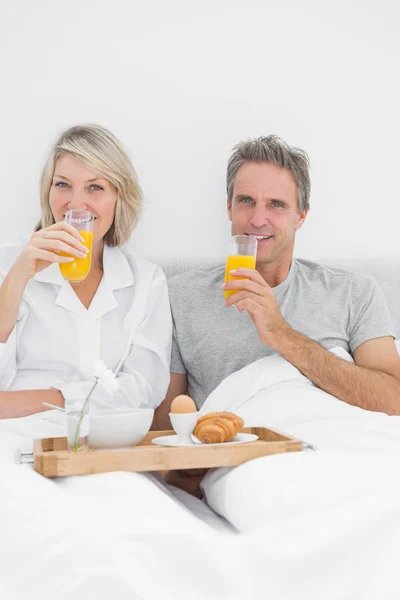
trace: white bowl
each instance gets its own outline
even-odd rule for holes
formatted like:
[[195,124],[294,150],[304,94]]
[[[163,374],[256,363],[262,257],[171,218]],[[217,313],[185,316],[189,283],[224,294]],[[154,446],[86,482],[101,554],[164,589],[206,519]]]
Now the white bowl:
[[154,410],[149,408],[141,408],[137,409],[120,409],[90,412],[90,424],[88,440],[89,447],[97,449],[102,448],[117,448],[133,446],[139,443],[149,431],[153,420]]

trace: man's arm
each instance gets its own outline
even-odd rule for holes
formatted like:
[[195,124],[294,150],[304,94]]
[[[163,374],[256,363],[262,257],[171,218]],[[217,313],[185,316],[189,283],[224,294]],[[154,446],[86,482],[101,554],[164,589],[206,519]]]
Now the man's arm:
[[384,412],[390,415],[400,415],[400,360],[392,337],[385,336],[369,340],[359,345],[354,351],[354,365],[333,355],[318,343],[293,330],[283,318],[273,291],[257,271],[248,269],[238,269],[231,272],[236,276],[243,276],[249,278],[229,282],[220,287],[224,289],[240,289],[241,291],[229,297],[225,302],[226,307],[234,304],[239,311],[247,310],[256,328],[261,342],[274,349],[298,369],[315,384],[325,391],[348,403],[368,410]]
[[315,342],[293,330],[285,323],[281,328],[277,329],[271,339],[271,346],[281,355],[299,370],[315,384],[325,391],[349,404],[360,407],[367,410],[383,412],[389,415],[400,415],[400,359],[392,337],[383,337],[370,340],[360,345],[354,352],[355,365],[337,357]]
[[41,412],[49,409],[42,404],[46,402],[57,406],[64,407],[64,398],[60,391],[51,389],[46,389],[42,390],[30,390],[14,391],[10,392],[6,391],[0,391],[0,419],[4,419],[21,417]]
[[169,417],[170,410],[172,402],[176,396],[187,393],[187,376],[184,374],[171,373],[170,378],[170,383],[167,394],[165,398],[155,411],[152,428],[154,430],[167,430],[172,429]]

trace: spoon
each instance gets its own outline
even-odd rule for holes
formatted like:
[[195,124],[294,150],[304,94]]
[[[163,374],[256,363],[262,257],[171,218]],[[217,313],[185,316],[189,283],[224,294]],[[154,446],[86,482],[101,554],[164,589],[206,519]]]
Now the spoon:
[[48,403],[44,402],[42,402],[43,405],[50,408],[55,409],[62,412],[65,412],[65,409],[61,407]]

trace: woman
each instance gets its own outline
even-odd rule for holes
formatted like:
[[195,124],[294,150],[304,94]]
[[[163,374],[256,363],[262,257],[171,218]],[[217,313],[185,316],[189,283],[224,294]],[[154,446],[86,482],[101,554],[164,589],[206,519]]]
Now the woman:
[[[161,269],[121,247],[128,239],[138,219],[142,202],[142,194],[135,172],[127,155],[115,137],[104,128],[97,126],[75,126],[62,133],[51,151],[43,170],[41,182],[41,219],[28,244],[4,244],[0,249],[0,418],[20,417],[45,410],[44,402],[63,407],[66,397],[86,396],[93,384],[93,362],[100,359],[118,376],[119,390],[112,394],[97,386],[91,398],[91,406],[97,410],[118,407],[157,407],[165,396],[169,381],[169,368],[172,325],[165,277]],[[64,215],[71,209],[83,209],[95,216],[91,268],[86,278],[79,283],[70,283],[62,277],[59,265],[84,256],[87,252],[77,229],[64,222]]]

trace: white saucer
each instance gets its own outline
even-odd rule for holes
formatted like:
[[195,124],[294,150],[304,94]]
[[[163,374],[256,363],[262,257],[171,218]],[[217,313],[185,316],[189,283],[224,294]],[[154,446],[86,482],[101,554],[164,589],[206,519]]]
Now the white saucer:
[[258,439],[258,436],[254,434],[243,433],[239,433],[229,442],[218,443],[210,444],[205,444],[201,442],[194,436],[192,436],[193,444],[181,444],[177,443],[178,435],[170,435],[158,437],[153,439],[152,442],[153,444],[165,446],[183,447],[200,446],[215,446],[232,445],[246,443],[254,441]]

